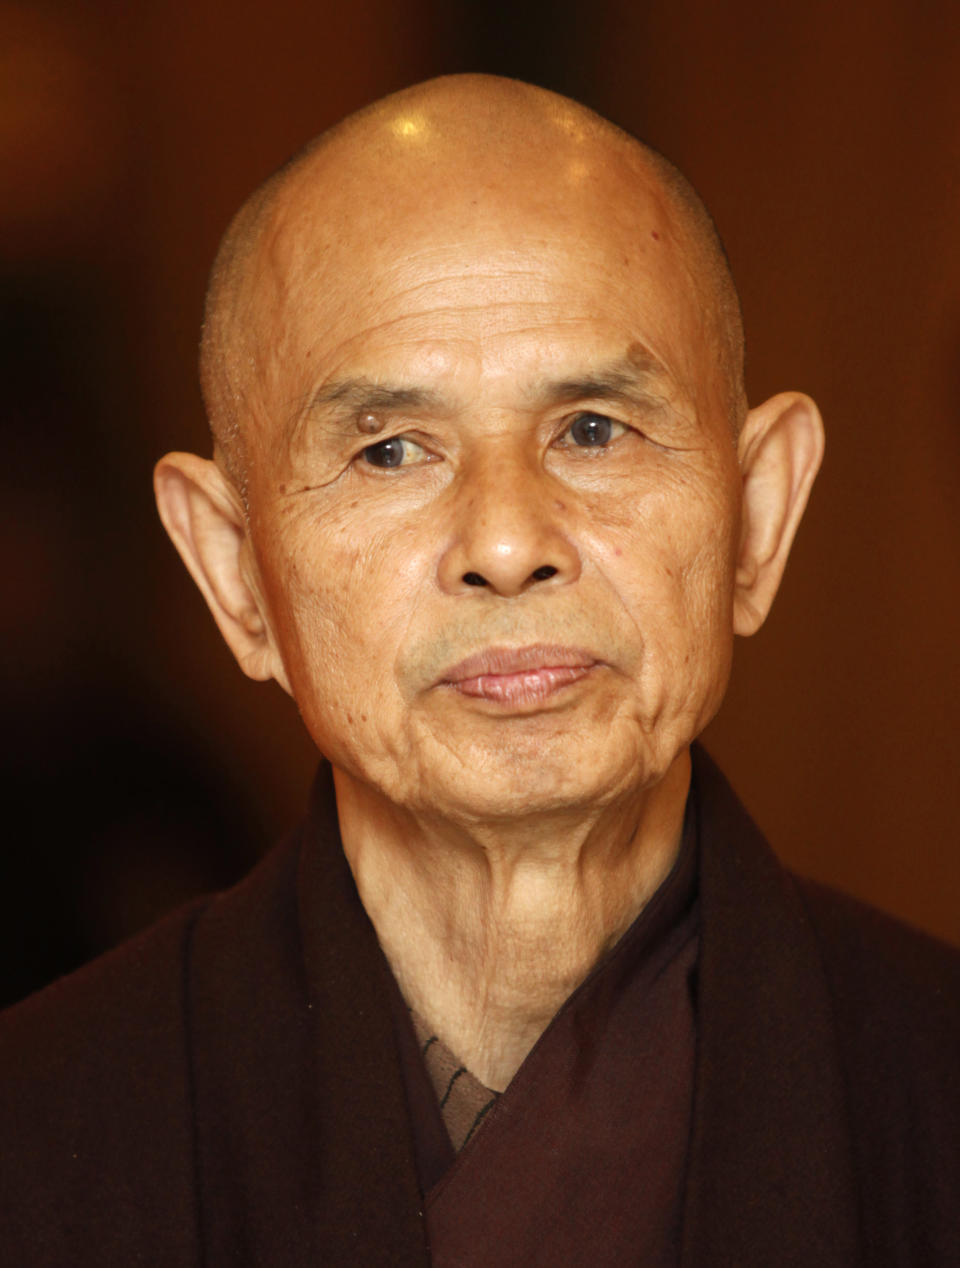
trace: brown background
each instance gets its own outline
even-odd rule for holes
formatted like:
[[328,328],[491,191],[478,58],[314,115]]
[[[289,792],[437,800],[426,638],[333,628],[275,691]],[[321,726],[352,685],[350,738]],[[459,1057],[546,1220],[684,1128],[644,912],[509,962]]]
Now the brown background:
[[0,534],[6,585],[2,682],[7,708],[9,834],[0,918],[9,999],[110,944],[196,889],[227,883],[300,813],[314,760],[293,709],[276,688],[249,684],[235,667],[156,520],[149,489],[151,463],[168,447],[207,448],[194,370],[204,275],[228,216],[252,187],[308,137],[366,101],[429,74],[471,69],[518,75],[578,97],[664,150],[687,171],[713,211],[727,244],[745,306],[751,400],[794,386],[817,397],[828,425],[828,456],[772,619],[740,649],[730,696],[706,740],[785,860],[960,943],[960,875],[954,805],[960,768],[951,731],[960,703],[956,650],[960,641],[960,367],[960,110],[960,29],[947,0],[838,5],[814,0],[793,12],[757,3],[680,0],[486,4],[366,0],[344,5],[160,0],[13,4],[0,1],[0,352],[4,453]]

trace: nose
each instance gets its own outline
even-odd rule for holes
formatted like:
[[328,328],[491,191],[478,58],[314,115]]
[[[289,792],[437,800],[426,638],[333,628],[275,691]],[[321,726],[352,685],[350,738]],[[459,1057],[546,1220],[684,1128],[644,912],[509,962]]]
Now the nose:
[[563,488],[542,469],[533,457],[509,451],[504,444],[483,455],[474,454],[450,490],[452,505],[450,520],[452,529],[439,564],[438,581],[444,592],[452,594],[483,588],[502,597],[515,597],[534,586],[566,584],[579,578],[582,559],[568,531],[569,518]]

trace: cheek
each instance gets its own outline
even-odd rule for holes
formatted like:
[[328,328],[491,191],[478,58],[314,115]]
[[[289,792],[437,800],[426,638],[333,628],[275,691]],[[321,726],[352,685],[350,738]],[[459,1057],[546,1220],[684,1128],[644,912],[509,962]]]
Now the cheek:
[[271,533],[261,563],[274,630],[299,704],[352,701],[357,709],[390,691],[390,667],[395,659],[395,644],[410,620],[411,599],[422,592],[422,584],[412,574],[419,564],[402,532],[372,533],[357,515],[323,516],[307,511],[300,511]]
[[712,473],[710,477],[661,464],[640,486],[634,480],[605,490],[603,496],[591,499],[585,504],[583,522],[602,556],[629,570],[632,563],[639,575],[655,574],[668,583],[711,577],[728,581],[732,574],[738,526],[736,512],[736,486],[730,478],[719,478],[722,473]]
[[592,550],[612,590],[618,596],[646,649],[645,672],[670,677],[673,671],[691,673],[727,662],[732,635],[732,602],[737,530],[735,486],[731,480],[662,469],[646,489],[599,501],[590,510]]

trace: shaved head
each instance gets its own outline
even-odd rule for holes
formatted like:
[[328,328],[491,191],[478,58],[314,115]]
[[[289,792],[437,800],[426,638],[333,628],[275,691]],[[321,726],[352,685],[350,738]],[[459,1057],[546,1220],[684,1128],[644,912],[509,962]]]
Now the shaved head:
[[[251,446],[250,433],[257,412],[250,400],[260,365],[257,336],[263,274],[278,271],[278,255],[290,260],[289,239],[308,235],[316,240],[314,285],[324,287],[323,256],[344,237],[355,217],[363,217],[375,237],[397,229],[398,216],[415,220],[418,200],[432,210],[447,200],[465,220],[490,202],[510,216],[511,172],[539,175],[543,190],[556,189],[558,202],[563,202],[563,179],[596,185],[616,173],[618,197],[611,198],[610,217],[630,216],[630,200],[663,205],[691,286],[697,292],[702,329],[714,373],[720,376],[732,426],[737,431],[747,410],[743,384],[743,333],[739,302],[719,235],[704,204],[683,174],[662,155],[579,103],[523,82],[482,75],[457,75],[427,81],[377,101],[320,134],[259,186],[232,220],[216,256],[207,291],[200,356],[201,385],[216,454],[246,503]],[[273,278],[273,320],[283,299]]]
[[215,440],[215,460],[177,452],[158,462],[154,480],[162,517],[246,674],[276,680],[291,694],[318,749],[332,764],[345,844],[396,834],[396,859],[429,838],[415,865],[433,877],[433,861],[458,840],[491,879],[493,860],[558,860],[560,838],[577,870],[621,856],[647,806],[667,806],[679,837],[689,779],[688,746],[718,710],[731,667],[734,635],[754,633],[771,606],[824,444],[818,410],[802,393],[781,393],[747,411],[742,390],[742,340],[737,298],[718,237],[696,193],[669,162],[581,105],[522,83],[479,75],[438,79],[382,100],[323,134],[255,192],[230,226],[213,271],[203,338],[202,381]]

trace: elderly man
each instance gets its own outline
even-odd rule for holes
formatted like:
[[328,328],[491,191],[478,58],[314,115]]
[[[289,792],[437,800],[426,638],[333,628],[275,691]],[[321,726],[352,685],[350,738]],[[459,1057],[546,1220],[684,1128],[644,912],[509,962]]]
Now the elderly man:
[[368,108],[318,139],[256,192],[229,227],[211,278],[200,365],[215,457],[169,454],[155,472],[160,514],[244,672],[289,691],[324,759],[307,822],[234,891],[191,905],[133,943],[22,1005],[4,1019],[4,1247],[15,1264],[357,1265],[816,1265],[959,1263],[957,957],[919,935],[784,872],[695,740],[720,705],[736,634],[753,634],[768,613],[823,450],[820,417],[811,399],[793,391],[746,408],[738,300],[711,220],[672,165],[581,106],[523,83],[458,76],[415,87]]

